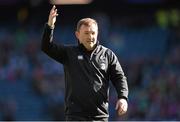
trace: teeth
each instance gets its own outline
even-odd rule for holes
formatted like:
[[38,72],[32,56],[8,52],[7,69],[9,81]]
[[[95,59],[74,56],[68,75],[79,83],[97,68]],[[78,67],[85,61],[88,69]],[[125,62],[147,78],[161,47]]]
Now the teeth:
[[88,42],[94,42],[90,40],[89,40]]

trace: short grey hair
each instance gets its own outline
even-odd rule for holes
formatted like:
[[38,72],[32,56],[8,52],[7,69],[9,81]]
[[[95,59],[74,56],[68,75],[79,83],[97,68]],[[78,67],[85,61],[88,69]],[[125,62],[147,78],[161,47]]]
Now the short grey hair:
[[91,25],[89,24],[93,24],[92,23],[96,25],[97,25],[97,29],[98,27],[98,25],[96,20],[91,18],[84,18],[78,21],[76,31],[80,31],[79,30],[82,25],[89,26]]

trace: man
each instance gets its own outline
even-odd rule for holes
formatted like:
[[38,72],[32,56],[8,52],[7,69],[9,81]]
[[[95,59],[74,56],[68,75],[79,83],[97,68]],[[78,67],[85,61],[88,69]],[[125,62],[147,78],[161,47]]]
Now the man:
[[71,120],[75,121],[82,120],[93,121],[91,120],[108,121],[109,116],[108,112],[109,90],[109,81],[111,80],[113,84],[116,89],[118,95],[118,99],[116,104],[116,108],[118,115],[123,115],[127,110],[128,106],[127,102],[128,96],[128,88],[127,81],[120,64],[117,58],[113,52],[109,49],[99,44],[97,39],[98,33],[98,27],[97,22],[93,19],[89,18],[85,18],[80,20],[77,25],[77,29],[75,33],[78,40],[78,46],[66,46],[54,44],[53,39],[53,31],[55,27],[56,17],[58,16],[56,7],[54,5],[50,12],[48,22],[45,27],[45,28],[42,40],[42,49],[46,54],[54,59],[58,62],[62,63],[64,67],[65,77],[65,112],[66,120]]

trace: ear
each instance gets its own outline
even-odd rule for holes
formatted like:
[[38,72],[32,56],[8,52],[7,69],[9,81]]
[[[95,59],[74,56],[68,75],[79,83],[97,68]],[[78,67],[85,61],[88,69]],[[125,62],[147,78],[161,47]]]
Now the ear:
[[79,31],[75,31],[75,33],[78,43],[81,43],[79,39]]
[[75,31],[76,38],[79,39],[79,32],[77,31]]

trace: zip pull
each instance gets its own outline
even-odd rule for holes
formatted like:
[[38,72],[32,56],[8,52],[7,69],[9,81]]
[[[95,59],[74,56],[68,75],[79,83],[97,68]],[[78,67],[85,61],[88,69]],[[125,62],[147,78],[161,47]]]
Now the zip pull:
[[90,61],[92,61],[92,56],[93,58],[94,53],[97,49],[97,46],[96,49],[93,50],[90,56]]

